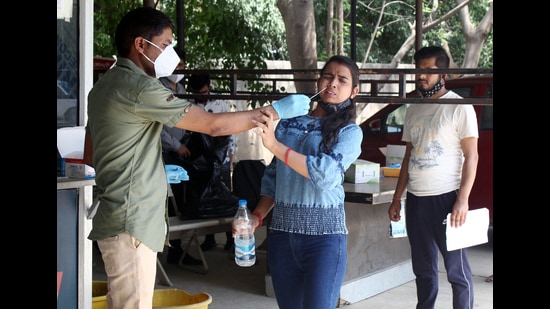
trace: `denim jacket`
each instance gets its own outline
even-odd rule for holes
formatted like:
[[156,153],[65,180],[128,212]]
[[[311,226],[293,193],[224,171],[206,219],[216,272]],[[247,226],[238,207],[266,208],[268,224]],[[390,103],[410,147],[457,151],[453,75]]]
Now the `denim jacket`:
[[305,178],[289,167],[282,161],[275,157],[266,168],[262,181],[261,194],[273,197],[275,201],[270,229],[310,235],[337,234],[348,234],[345,221],[343,181],[345,172],[361,153],[362,131],[357,124],[351,123],[340,129],[338,136],[338,142],[334,145],[331,153],[320,153],[319,146],[322,140],[321,131],[321,119],[306,115],[293,118],[280,120],[275,131],[276,138],[282,143],[297,152],[307,156],[306,163],[310,179]]

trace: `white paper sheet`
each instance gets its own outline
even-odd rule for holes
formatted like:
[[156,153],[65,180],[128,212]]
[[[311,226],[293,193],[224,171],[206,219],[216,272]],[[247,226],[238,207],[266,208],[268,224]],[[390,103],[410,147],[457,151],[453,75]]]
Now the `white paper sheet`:
[[405,201],[401,199],[401,207],[400,214],[401,218],[399,221],[395,222],[390,220],[389,235],[390,238],[396,238],[407,237],[405,211]]
[[478,209],[468,211],[465,223],[459,227],[451,227],[450,222],[450,212],[447,216],[446,222],[446,232],[447,250],[451,251],[454,250],[468,247],[488,242],[489,212],[487,208],[480,208]]

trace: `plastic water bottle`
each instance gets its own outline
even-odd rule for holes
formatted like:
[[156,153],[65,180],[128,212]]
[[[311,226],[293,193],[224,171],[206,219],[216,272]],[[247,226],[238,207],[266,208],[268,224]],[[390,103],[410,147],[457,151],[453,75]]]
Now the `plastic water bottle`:
[[238,209],[233,221],[236,222],[237,230],[234,241],[235,245],[235,261],[238,266],[247,267],[254,265],[256,260],[255,247],[255,237],[252,228],[250,217],[250,212],[247,206],[247,200],[238,200]]

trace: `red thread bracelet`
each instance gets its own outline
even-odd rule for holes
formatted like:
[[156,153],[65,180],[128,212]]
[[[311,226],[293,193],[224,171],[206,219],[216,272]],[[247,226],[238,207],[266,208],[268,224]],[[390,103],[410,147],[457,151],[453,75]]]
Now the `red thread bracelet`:
[[285,165],[288,166],[288,160],[289,154],[292,149],[290,147],[286,150],[285,155]]
[[258,218],[259,223],[258,227],[261,227],[263,224],[263,219],[260,213],[256,211],[254,211],[250,214],[257,216]]

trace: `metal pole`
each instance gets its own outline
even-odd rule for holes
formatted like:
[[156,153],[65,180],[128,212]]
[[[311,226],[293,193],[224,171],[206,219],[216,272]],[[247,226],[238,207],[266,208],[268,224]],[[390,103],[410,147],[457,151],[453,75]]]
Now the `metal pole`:
[[415,30],[416,28],[415,43],[415,50],[419,50],[422,46],[423,32],[423,1],[421,0],[416,0],[416,6],[415,13],[416,21],[416,25]]
[[185,24],[185,9],[184,5],[183,0],[177,0],[176,3],[176,35],[177,45],[181,50],[185,51],[185,40],[184,42],[185,34],[184,26]]
[[350,58],[355,61],[356,61],[356,42],[357,38],[356,31],[356,13],[357,15],[356,8],[357,0],[351,0],[351,16],[350,37],[351,43],[350,54]]

